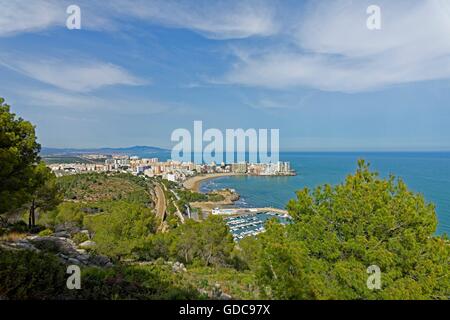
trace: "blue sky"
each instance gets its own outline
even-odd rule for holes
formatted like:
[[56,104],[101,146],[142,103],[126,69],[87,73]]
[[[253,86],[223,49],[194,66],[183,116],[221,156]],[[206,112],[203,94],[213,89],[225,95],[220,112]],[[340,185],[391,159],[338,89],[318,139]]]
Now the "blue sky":
[[[192,129],[194,120],[202,120],[205,128],[269,128],[280,129],[281,150],[450,150],[450,3],[445,0],[352,1],[348,0],[324,1],[130,1],[0,0],[0,96],[4,97],[16,113],[36,124],[40,142],[47,147],[83,147],[149,145],[171,148],[170,133],[177,128]],[[371,31],[366,28],[367,8],[371,3],[381,6],[382,30]],[[65,26],[69,4],[80,5],[82,17],[82,30],[68,30]]]

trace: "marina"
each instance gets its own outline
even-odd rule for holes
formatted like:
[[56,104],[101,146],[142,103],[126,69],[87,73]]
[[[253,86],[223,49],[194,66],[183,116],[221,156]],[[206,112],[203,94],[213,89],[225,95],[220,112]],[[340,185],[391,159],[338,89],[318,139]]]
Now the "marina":
[[252,212],[237,216],[234,216],[225,218],[226,223],[229,227],[235,241],[239,241],[246,237],[255,236],[265,231],[265,223],[271,219],[276,219],[280,223],[285,225],[291,223],[291,217],[286,214],[282,214],[272,211],[258,211],[256,212]]

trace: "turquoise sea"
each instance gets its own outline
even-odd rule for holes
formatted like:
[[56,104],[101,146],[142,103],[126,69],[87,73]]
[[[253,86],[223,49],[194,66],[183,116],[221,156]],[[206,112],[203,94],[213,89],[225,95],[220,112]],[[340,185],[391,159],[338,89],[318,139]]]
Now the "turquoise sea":
[[347,175],[355,171],[358,159],[362,158],[370,163],[372,169],[377,171],[386,178],[390,174],[403,178],[411,190],[424,194],[426,200],[435,204],[439,222],[437,234],[446,233],[450,235],[450,152],[443,153],[439,152],[428,152],[356,153],[312,153],[280,153],[280,161],[290,161],[292,167],[296,170],[298,175],[293,177],[226,177],[205,181],[201,187],[202,191],[224,188],[233,188],[241,195],[241,199],[237,202],[235,206],[250,207],[263,207],[267,206],[279,208],[284,208],[288,200],[295,197],[295,191],[305,187],[313,188],[324,183],[336,184],[344,180]]

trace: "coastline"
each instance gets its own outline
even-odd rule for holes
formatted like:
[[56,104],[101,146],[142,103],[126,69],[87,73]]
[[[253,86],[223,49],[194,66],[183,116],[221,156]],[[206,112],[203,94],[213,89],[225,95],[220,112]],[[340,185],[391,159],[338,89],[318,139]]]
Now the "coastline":
[[190,178],[186,180],[183,184],[183,186],[187,189],[195,192],[199,192],[201,183],[204,181],[218,178],[222,177],[233,176],[242,176],[245,174],[233,173],[215,173],[211,174],[208,174],[198,175]]

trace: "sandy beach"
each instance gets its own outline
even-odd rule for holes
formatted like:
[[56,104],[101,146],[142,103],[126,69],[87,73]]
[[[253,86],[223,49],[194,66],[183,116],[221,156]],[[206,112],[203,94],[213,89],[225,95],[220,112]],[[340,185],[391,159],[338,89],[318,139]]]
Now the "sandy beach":
[[192,191],[199,192],[200,186],[202,181],[229,176],[238,176],[243,174],[231,173],[215,173],[213,174],[208,174],[198,175],[190,178],[186,180],[183,184],[183,186],[187,189]]

